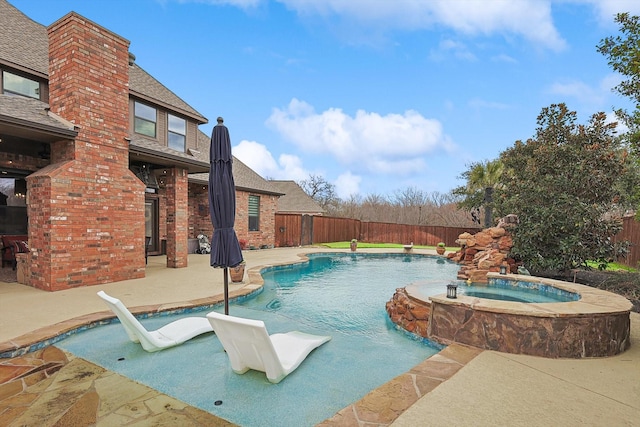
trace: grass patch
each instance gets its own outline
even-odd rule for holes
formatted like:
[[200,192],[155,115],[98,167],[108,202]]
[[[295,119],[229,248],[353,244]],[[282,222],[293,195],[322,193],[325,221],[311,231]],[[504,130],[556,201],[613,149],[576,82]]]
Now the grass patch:
[[[604,271],[623,272],[636,272],[639,271],[635,268],[622,264],[614,262],[613,263],[609,263]],[[597,270],[598,268],[598,264],[590,261],[586,263],[590,267]]]

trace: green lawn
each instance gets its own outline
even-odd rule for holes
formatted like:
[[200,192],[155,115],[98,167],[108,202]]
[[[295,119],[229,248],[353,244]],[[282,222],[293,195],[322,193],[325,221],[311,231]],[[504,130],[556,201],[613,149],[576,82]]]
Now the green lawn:
[[[635,268],[624,265],[619,263],[614,262],[608,264],[606,270],[604,271],[609,271],[630,272],[635,272],[639,271]],[[598,264],[594,262],[588,262],[587,264],[592,268],[597,270],[598,268]]]

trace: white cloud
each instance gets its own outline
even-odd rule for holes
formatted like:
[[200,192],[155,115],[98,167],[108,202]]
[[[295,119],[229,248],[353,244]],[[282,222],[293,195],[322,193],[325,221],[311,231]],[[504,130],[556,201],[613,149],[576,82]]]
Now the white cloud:
[[252,141],[243,140],[237,145],[232,148],[233,155],[257,173],[264,178],[297,180],[296,181],[308,178],[309,172],[304,169],[300,158],[294,155],[286,154],[279,155],[277,162],[265,145]]
[[279,167],[272,155],[265,146],[254,141],[243,140],[237,145],[232,147],[232,154],[236,157],[250,168],[263,177],[273,177],[275,173],[279,173]]
[[491,58],[492,61],[499,62],[500,62],[515,64],[519,62],[514,58],[508,55],[504,54],[500,54]]
[[591,5],[594,9],[600,23],[605,25],[614,23],[614,17],[617,13],[628,12],[636,15],[640,14],[640,2],[637,0],[564,0],[573,3]]
[[441,41],[436,49],[432,49],[429,56],[431,60],[438,62],[443,60],[452,54],[455,58],[471,62],[477,60],[476,56],[470,51],[464,43],[453,41],[455,40],[447,39]]
[[226,5],[238,7],[242,9],[247,9],[254,8],[261,4],[264,0],[178,0],[178,4],[179,3],[200,2],[215,5]]
[[334,184],[336,188],[336,192],[338,197],[342,199],[348,199],[351,195],[355,195],[359,194],[359,190],[362,179],[360,176],[353,175],[350,171],[342,174],[335,180]]
[[604,77],[594,86],[578,80],[563,82],[557,82],[551,85],[549,89],[550,93],[573,98],[592,109],[602,109],[608,96],[612,94],[612,89],[621,82],[619,74],[612,73]]
[[440,0],[421,1],[409,0],[378,1],[373,8],[370,0],[277,0],[302,16],[309,17],[316,15],[325,17],[338,16],[351,23],[353,27],[370,28],[381,30],[398,30],[409,31],[431,29],[443,26],[464,34],[472,35],[513,34],[521,36],[543,47],[561,51],[565,46],[565,42],[556,30],[551,18],[551,0],[520,0],[462,1]]
[[273,110],[272,114],[267,121],[267,125],[279,132],[284,139],[291,142],[303,151],[331,156],[341,164],[359,170],[366,170],[376,172],[402,173],[419,170],[424,164],[420,157],[439,150],[452,150],[454,146],[443,132],[441,122],[426,118],[411,109],[403,114],[388,114],[383,116],[377,113],[360,110],[352,117],[337,108],[331,108],[321,113],[316,113],[312,106],[294,98],[286,108]]
[[298,156],[287,154],[283,154],[279,156],[280,173],[276,176],[281,179],[288,179],[298,181],[304,180],[309,178],[310,173],[302,166],[302,161]]

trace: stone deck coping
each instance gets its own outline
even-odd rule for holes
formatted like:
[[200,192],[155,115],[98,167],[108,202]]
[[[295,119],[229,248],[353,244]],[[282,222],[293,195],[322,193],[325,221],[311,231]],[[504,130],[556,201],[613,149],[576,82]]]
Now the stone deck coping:
[[[576,301],[549,303],[527,303],[495,300],[459,295],[454,299],[447,298],[445,293],[429,297],[429,300],[442,304],[448,305],[467,306],[479,311],[539,317],[578,317],[582,315],[602,315],[621,314],[630,312],[632,308],[631,302],[619,295],[606,291],[584,285],[557,280],[525,275],[488,273],[488,279],[495,278],[518,281],[544,284],[580,295],[580,299]],[[412,298],[424,302],[417,289],[419,284],[413,284],[406,287],[407,294]]]

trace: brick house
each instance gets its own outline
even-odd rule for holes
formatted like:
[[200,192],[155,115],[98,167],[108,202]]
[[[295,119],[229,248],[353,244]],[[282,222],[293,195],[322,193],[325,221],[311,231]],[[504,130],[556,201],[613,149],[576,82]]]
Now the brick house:
[[[149,239],[148,254],[167,253],[167,268],[187,267],[190,240],[201,233],[212,236],[208,207],[209,137],[198,129],[208,120],[137,65],[129,49],[129,41],[74,12],[68,14],[46,27],[33,21],[4,0],[0,0],[0,193],[0,235],[26,236],[29,250],[16,256],[28,272],[23,281],[40,289],[53,291],[143,277],[145,273],[145,244]],[[274,217],[280,192],[244,164],[234,159],[237,201],[236,229],[239,239],[253,246],[274,246]]]

